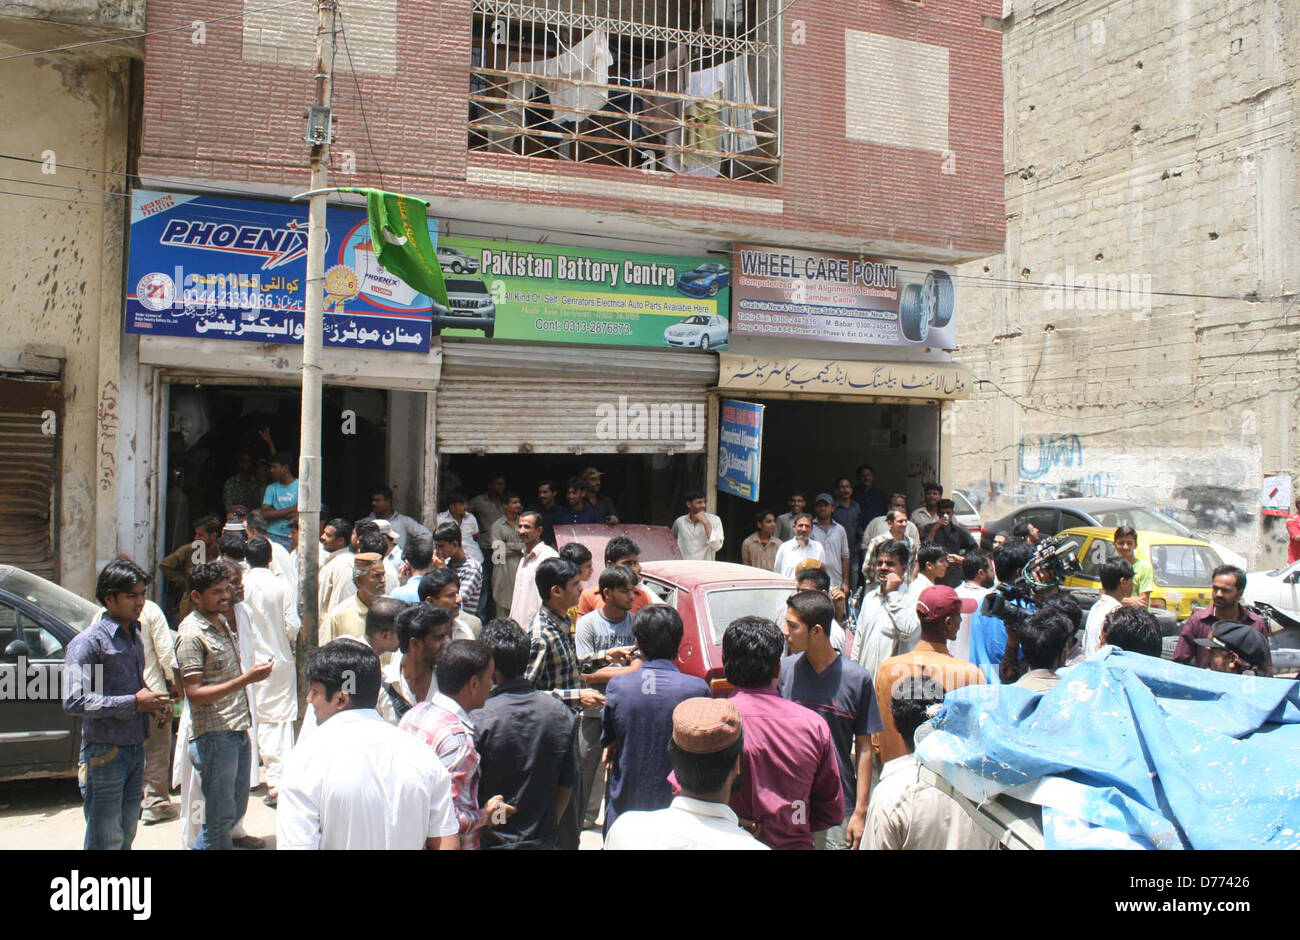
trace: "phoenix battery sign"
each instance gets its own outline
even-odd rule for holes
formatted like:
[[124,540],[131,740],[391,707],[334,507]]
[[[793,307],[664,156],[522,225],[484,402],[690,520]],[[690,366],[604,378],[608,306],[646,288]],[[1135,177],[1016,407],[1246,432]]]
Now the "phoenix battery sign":
[[[308,212],[306,205],[138,190],[133,192],[125,331],[129,333],[301,344],[305,306]],[[378,265],[371,247],[367,213],[358,210],[332,207],[328,210],[324,287],[324,345],[417,352],[428,352],[435,304]],[[436,238],[436,224],[430,223],[430,236]]]
[[736,246],[733,259],[735,303],[731,327],[737,335],[769,336],[879,345],[955,348],[955,290],[951,274],[942,268],[842,254],[806,252],[756,246]]
[[728,320],[730,269],[723,260],[448,237],[438,241],[438,252],[452,314],[445,335],[483,335],[499,339],[708,350],[727,346],[729,330]]

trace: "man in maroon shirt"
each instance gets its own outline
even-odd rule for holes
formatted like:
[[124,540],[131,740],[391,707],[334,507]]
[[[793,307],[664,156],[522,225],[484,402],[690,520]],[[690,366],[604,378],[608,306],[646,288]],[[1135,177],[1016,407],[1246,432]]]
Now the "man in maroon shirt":
[[[1183,625],[1173,657],[1174,662],[1206,667],[1209,651],[1205,646],[1195,644],[1196,640],[1210,637],[1214,624],[1222,621],[1248,624],[1262,634],[1267,642],[1270,631],[1262,618],[1241,606],[1239,602],[1247,583],[1246,573],[1234,566],[1222,565],[1214,570],[1212,578],[1213,607],[1196,610]],[[1267,664],[1270,670],[1272,666],[1270,654]]]
[[1300,498],[1296,498],[1296,512],[1287,518],[1286,527],[1288,535],[1288,564],[1300,560]]
[[723,663],[727,680],[737,689],[731,700],[741,714],[745,731],[741,778],[729,804],[744,826],[772,849],[814,849],[813,833],[839,825],[844,819],[842,788],[829,726],[820,714],[781,697],[777,689],[784,643],[780,629],[772,621],[749,615],[735,620],[727,627],[723,640]]

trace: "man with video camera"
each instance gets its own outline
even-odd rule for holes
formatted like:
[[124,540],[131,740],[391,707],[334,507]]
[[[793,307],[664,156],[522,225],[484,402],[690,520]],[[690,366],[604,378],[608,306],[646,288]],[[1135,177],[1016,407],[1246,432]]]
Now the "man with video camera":
[[1076,542],[1045,537],[1036,546],[1019,539],[1010,540],[996,550],[994,558],[999,584],[985,599],[980,609],[971,619],[970,656],[972,662],[981,668],[989,682],[994,684],[1015,682],[1021,673],[1018,628],[1050,598],[1060,592],[1060,584],[1068,573],[1078,569]]

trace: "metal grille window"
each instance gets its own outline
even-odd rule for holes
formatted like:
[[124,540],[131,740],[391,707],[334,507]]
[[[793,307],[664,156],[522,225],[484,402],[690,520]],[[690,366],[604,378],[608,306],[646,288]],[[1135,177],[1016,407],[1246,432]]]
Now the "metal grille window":
[[470,90],[469,149],[738,180],[777,181],[780,151],[780,0],[473,0],[474,24]]

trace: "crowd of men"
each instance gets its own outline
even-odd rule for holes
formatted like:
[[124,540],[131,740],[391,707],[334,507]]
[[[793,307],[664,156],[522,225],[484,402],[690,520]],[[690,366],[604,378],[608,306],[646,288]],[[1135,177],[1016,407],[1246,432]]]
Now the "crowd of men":
[[[678,668],[683,620],[640,582],[640,547],[624,535],[609,539],[598,579],[587,547],[547,543],[556,524],[617,519],[615,508],[581,477],[567,481],[565,504],[548,483],[549,508],[527,509],[499,476],[473,501],[454,493],[431,530],[394,510],[391,489],[375,488],[370,517],[325,521],[315,549],[299,541],[290,461],[278,454],[260,508],[197,521],[194,541],[162,561],[163,577],[183,585],[174,640],[162,608],[145,598],[150,575],[122,557],[99,573],[100,619],[68,645],[64,708],[84,718],[81,757],[87,848],[128,848],[140,817],[148,824],[177,815],[168,784],[181,787],[182,845],[198,849],[256,848],[265,842],[241,826],[250,795],[265,777],[264,801],[275,809],[278,848],[574,849],[602,815],[604,848],[992,848],[992,842],[948,796],[921,781],[914,734],[949,692],[968,685],[1003,682],[1046,693],[1067,666],[1111,647],[1159,657],[1161,632],[1149,609],[1152,572],[1128,526],[1113,533],[1118,556],[1100,567],[1102,594],[1086,617],[1070,595],[1046,591],[1015,599],[1013,618],[984,601],[1001,585],[1023,581],[1039,536],[1032,527],[979,544],[957,521],[938,484],[925,484],[925,504],[909,514],[903,499],[874,491],[870,467],[815,497],[811,516],[798,492],[783,515],[762,511],[741,549],[743,562],[788,577],[795,586],[780,616],[742,615],[726,626],[721,645],[728,695]],[[1227,566],[1214,571],[1213,604],[1185,623],[1173,659],[1220,671],[1269,673],[1267,627],[1239,603],[1246,574]],[[297,552],[319,550],[318,644],[298,674]],[[712,559],[723,544],[722,524],[691,492],[673,529],[685,558]],[[184,703],[175,748],[170,745],[173,707]],[[102,688],[85,680],[100,665]]]

